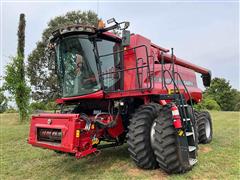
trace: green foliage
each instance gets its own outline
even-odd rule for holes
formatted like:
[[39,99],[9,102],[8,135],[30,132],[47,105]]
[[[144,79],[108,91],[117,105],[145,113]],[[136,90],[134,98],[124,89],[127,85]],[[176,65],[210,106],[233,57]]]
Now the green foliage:
[[18,113],[18,111],[12,107],[8,107],[4,113]]
[[28,119],[29,106],[30,93],[30,89],[27,85],[25,77],[24,58],[25,35],[25,15],[21,13],[20,18],[18,32],[18,41],[17,56],[12,58],[12,60],[6,67],[6,75],[4,78],[5,82],[4,85],[4,89],[9,91],[9,92],[13,97],[14,98],[19,111],[19,117],[20,121],[23,121]]
[[47,110],[47,108],[46,103],[42,102],[32,102],[30,105],[30,107],[31,111],[42,110]]
[[6,111],[8,105],[8,101],[5,95],[4,96],[4,92],[2,88],[0,88],[0,113],[2,113]]
[[47,110],[52,110],[56,109],[56,105],[57,105],[55,101],[52,101],[48,102],[46,106],[47,108]]
[[28,116],[29,108],[30,88],[28,87],[26,83],[25,78],[22,78],[22,66],[24,66],[23,59],[22,57],[15,57],[17,58],[13,58],[11,63],[9,63],[6,67],[6,72],[4,88],[9,91],[9,92],[13,97],[14,98],[19,111],[19,115],[20,121],[22,121],[27,120]]
[[25,43],[25,27],[26,25],[25,16],[24,14],[20,14],[19,24],[18,29],[18,43],[17,52],[18,56],[19,56],[23,57],[24,60],[24,55]]
[[233,110],[236,111],[240,111],[240,91],[235,90],[237,89],[232,89],[232,91],[230,92],[232,92],[234,97],[233,102],[234,106],[233,104]]
[[234,110],[235,111],[240,111],[240,102],[239,102],[235,105]]
[[219,105],[222,111],[231,111],[235,110],[235,107],[240,100],[240,92],[235,89],[232,88],[230,84],[226,79],[222,78],[214,78],[211,83],[211,86],[205,90],[205,97],[208,97],[216,101]]
[[45,53],[46,46],[47,48],[48,39],[53,31],[61,27],[67,26],[75,24],[80,24],[96,26],[98,21],[98,17],[97,14],[91,11],[83,12],[85,11],[71,11],[64,15],[58,16],[50,20],[47,28],[43,31],[42,38],[38,43],[37,41],[36,47],[31,53],[28,57],[28,66],[27,70],[31,85],[35,89],[32,93],[32,98],[37,101],[50,101],[56,98],[60,91],[57,81],[57,76],[53,70],[49,69],[48,64],[54,64],[54,59],[50,58],[49,60],[46,56]]
[[38,110],[54,110],[56,107],[56,103],[54,101],[50,101],[47,103],[42,101],[40,102],[33,102],[30,104],[30,108],[32,112]]
[[219,105],[216,101],[209,97],[205,97],[204,99],[203,97],[203,101],[195,106],[196,109],[199,110],[205,110],[203,109],[211,110],[215,110],[220,111],[221,109]]

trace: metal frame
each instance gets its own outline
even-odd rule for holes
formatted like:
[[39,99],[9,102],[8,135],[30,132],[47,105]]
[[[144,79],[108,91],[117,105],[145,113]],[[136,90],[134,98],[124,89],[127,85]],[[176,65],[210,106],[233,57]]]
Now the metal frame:
[[[115,72],[100,73],[100,75],[101,79],[105,79],[102,77],[109,74],[123,73],[121,72],[136,70],[136,74],[138,85],[139,88],[137,88],[126,90],[122,89],[118,90],[109,90],[102,85],[103,89],[103,91],[107,93],[118,92],[124,92],[140,90],[141,91],[145,90],[149,90],[153,89],[154,85],[154,81],[152,81],[151,76],[151,72],[150,67],[149,58],[153,58],[153,62],[154,61],[154,57],[148,55],[148,50],[146,45],[138,45],[140,46],[135,46],[135,47],[124,50],[116,51],[115,52],[99,56],[99,60],[103,57],[109,56],[120,53],[120,54],[125,52],[128,51],[133,50],[134,52],[136,67],[132,68],[123,69],[125,68],[123,68],[119,70],[113,71]],[[150,86],[149,87],[143,88],[141,87],[142,85],[140,81],[139,74],[139,69],[143,69],[146,68],[147,70],[147,77],[149,77],[149,80],[150,82],[146,84]],[[137,58],[136,53],[136,49],[138,49],[139,48],[144,48],[144,49],[146,56],[146,60],[147,64],[146,65],[138,66],[138,63],[141,59],[143,63],[143,57]],[[123,83],[124,85],[124,78],[122,78],[120,84]],[[153,73],[154,71],[154,62],[153,64]],[[125,86],[121,87],[119,88],[125,88],[123,87]],[[143,79],[142,80],[143,82]]]

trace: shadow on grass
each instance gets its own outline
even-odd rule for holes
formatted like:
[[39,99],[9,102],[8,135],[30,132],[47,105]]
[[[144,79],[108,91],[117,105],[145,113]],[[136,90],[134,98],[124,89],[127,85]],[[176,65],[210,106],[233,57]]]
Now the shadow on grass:
[[100,172],[109,169],[121,168],[117,165],[122,166],[123,163],[126,164],[131,160],[128,153],[126,144],[123,145],[118,147],[114,147],[105,149],[102,149],[100,153],[96,155],[92,154],[80,159],[77,159],[73,156],[71,156],[67,154],[56,154],[56,156],[61,156],[61,157],[58,161],[54,161],[51,165],[58,168],[63,168],[64,166],[64,171],[66,171],[70,173],[74,173],[77,171],[82,174],[82,175],[86,173],[88,174],[92,172],[96,173],[96,171]]

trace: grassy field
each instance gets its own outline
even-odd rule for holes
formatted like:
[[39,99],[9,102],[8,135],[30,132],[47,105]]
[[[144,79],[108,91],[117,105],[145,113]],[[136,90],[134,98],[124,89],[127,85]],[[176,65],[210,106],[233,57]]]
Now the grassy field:
[[142,170],[137,168],[128,156],[127,147],[126,145],[116,148],[112,148],[104,150],[97,156],[93,155],[83,159],[77,160],[73,157],[63,154],[57,154],[52,151],[44,149],[34,148],[27,144],[28,128],[28,124],[21,124],[17,123],[17,114],[0,114],[0,138],[1,150],[0,148],[1,162],[0,166],[1,172],[0,179],[240,179],[240,140],[239,135],[240,113],[234,112],[212,112],[214,127],[214,138],[211,144],[205,145],[200,145],[199,156],[199,162],[190,172],[179,175],[168,175],[159,169],[155,170]]

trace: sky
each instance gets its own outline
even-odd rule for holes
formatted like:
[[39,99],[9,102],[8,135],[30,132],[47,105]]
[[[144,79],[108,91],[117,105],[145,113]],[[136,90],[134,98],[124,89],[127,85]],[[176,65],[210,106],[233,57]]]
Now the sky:
[[[16,55],[17,39],[17,31],[19,16],[20,13],[25,13],[26,17],[26,58],[36,46],[36,42],[41,40],[41,35],[50,19],[56,16],[65,14],[66,12],[74,10],[91,10],[95,12],[105,21],[113,17],[118,21],[129,21],[131,33],[140,34],[150,39],[153,43],[166,48],[174,48],[175,55],[193,63],[202,66],[211,70],[213,77],[222,77],[228,80],[233,87],[239,90],[239,79],[240,75],[239,68],[239,4],[235,1],[190,1],[168,1],[157,2],[149,1],[125,1],[119,2],[100,1],[102,0],[81,2],[71,1],[42,1],[5,1],[1,0],[1,35],[0,39],[1,43],[0,47],[1,51],[0,76],[4,76],[4,67],[9,61],[9,57]],[[202,82],[198,82],[199,86],[202,87]]]

